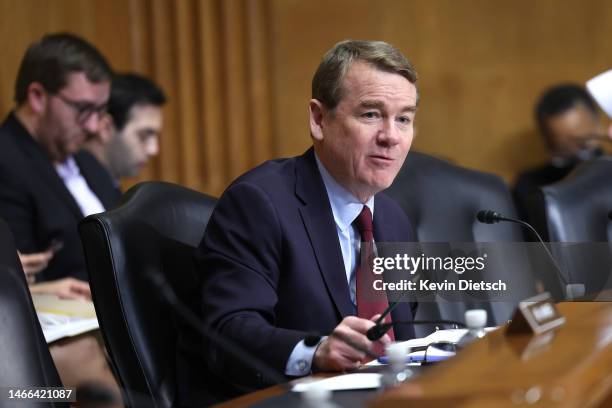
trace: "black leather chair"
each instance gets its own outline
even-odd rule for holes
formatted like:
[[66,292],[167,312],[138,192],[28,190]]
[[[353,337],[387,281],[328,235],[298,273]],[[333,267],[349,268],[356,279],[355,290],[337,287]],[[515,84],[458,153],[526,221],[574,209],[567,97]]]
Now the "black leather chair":
[[[2,325],[0,332],[0,359],[2,366],[0,373],[0,387],[24,388],[39,387],[62,387],[61,382],[39,324],[22,268],[17,253],[12,235],[4,221],[0,220],[0,321]],[[68,403],[49,402],[46,406],[55,407],[68,407]],[[16,402],[14,406],[35,406],[35,403],[21,402]],[[2,397],[3,403],[9,403],[6,399],[6,389]]]
[[[198,388],[187,383],[196,378],[183,378],[177,367],[177,361],[199,347],[200,337],[184,325],[182,319],[159,293],[158,288],[151,278],[162,274],[183,303],[197,313],[200,299],[199,280],[192,261],[193,249],[199,245],[216,201],[210,196],[173,184],[161,182],[146,182],[134,186],[125,193],[118,207],[104,213],[89,216],[80,223],[79,228],[87,263],[93,298],[102,332],[124,394],[125,403],[132,407],[168,407],[179,406],[180,386]],[[197,353],[186,358],[198,359]]]
[[556,183],[541,188],[544,199],[548,233],[551,242],[610,242],[612,237],[612,227],[607,216],[612,209],[612,157],[601,157],[578,165],[566,178]]
[[[410,152],[404,165],[390,188],[385,192],[397,201],[407,214],[413,224],[417,240],[422,243],[443,242],[523,242],[523,234],[519,226],[510,223],[484,224],[477,221],[476,215],[479,210],[487,209],[496,211],[510,217],[516,217],[516,211],[509,191],[504,181],[497,176],[461,167],[423,153]],[[448,301],[438,297],[429,302],[420,302],[416,319],[449,319],[462,321],[466,308],[483,307],[489,310],[489,324],[502,324],[510,317],[516,302],[464,302]],[[533,282],[526,255],[523,263],[520,259],[512,259],[514,265],[524,265],[509,269],[505,264],[508,259],[496,259],[496,265],[489,265],[486,278],[491,281],[504,278],[503,273],[522,274],[526,282]],[[525,285],[525,293],[512,293],[516,299],[527,297],[533,294],[536,290],[531,291],[531,285]],[[427,334],[431,327],[417,328],[417,334]],[[512,281],[517,280],[516,274]]]
[[557,258],[565,276],[569,282],[584,285],[585,293],[595,295],[603,289],[611,289],[610,274],[612,267],[612,259],[608,243],[612,240],[612,223],[608,217],[612,207],[612,157],[601,157],[578,165],[564,180],[541,188],[541,206],[544,212],[549,241],[559,244],[553,244],[553,252]]

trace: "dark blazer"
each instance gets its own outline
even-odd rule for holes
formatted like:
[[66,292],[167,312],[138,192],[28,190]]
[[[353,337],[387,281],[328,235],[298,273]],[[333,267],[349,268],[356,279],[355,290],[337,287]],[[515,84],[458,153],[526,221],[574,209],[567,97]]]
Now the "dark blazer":
[[[64,244],[63,248],[57,252],[47,268],[39,274],[38,280],[49,280],[71,276],[87,281],[86,267],[76,224],[83,216],[79,207],[55,169],[50,157],[42,146],[38,144],[21,124],[12,112],[0,127],[0,216],[6,220],[15,238],[17,248],[24,253],[38,252],[47,249],[53,239],[61,240]],[[82,174],[92,190],[107,209],[115,205],[120,197],[120,193],[108,173],[91,154],[81,151],[74,156]]]
[[[286,364],[295,345],[311,333],[328,334],[339,324],[343,317],[354,314],[339,242],[329,200],[314,157],[314,152],[312,148],[300,157],[270,161],[248,172],[233,182],[218,201],[201,244],[199,259],[203,282],[203,311],[207,323],[264,361],[280,373],[284,373]],[[374,224],[376,242],[404,242],[413,240],[412,228],[405,214],[395,202],[382,193],[375,196]],[[206,350],[211,370],[233,384],[255,387],[267,385],[261,374],[251,371],[244,362],[235,361],[210,344]],[[403,303],[391,314],[395,320],[412,320],[414,305]],[[414,336],[411,326],[400,326],[395,329],[396,339],[407,339]]]

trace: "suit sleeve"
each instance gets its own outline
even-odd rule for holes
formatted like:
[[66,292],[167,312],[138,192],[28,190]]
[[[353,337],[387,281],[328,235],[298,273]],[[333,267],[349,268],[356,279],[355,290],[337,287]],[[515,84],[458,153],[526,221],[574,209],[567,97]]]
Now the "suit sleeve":
[[[275,327],[275,309],[277,302],[278,283],[283,271],[283,233],[276,210],[266,193],[256,186],[246,182],[239,182],[230,187],[219,200],[209,223],[197,257],[203,281],[203,311],[207,325],[263,361],[280,374],[284,373],[287,361],[293,349],[308,333]],[[264,375],[250,369],[244,361],[237,361],[213,344],[208,344],[206,351],[207,360],[213,372],[236,385],[248,388],[268,385]]]
[[43,250],[38,245],[36,237],[33,203],[27,192],[24,188],[20,187],[23,183],[20,176],[1,165],[0,170],[0,215],[7,223],[14,237],[17,249],[25,253],[36,252]]

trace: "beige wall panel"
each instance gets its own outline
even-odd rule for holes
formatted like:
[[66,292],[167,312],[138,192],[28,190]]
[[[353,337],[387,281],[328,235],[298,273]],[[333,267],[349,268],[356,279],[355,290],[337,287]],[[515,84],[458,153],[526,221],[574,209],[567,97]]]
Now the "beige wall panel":
[[310,95],[309,84],[319,56],[335,42],[347,38],[383,39],[399,47],[414,63],[420,75],[419,86],[421,103],[417,117],[418,134],[413,148],[448,158],[466,166],[497,173],[511,181],[519,169],[538,163],[546,158],[544,148],[537,135],[532,118],[533,105],[544,88],[560,81],[582,82],[597,73],[612,66],[612,49],[609,44],[612,37],[612,2],[600,1],[525,0],[510,2],[482,0],[338,1],[332,3],[322,0],[300,1],[276,0],[272,17],[275,57],[277,114],[275,124],[281,152],[286,155],[297,154],[307,145],[306,102]]
[[199,88],[202,98],[202,110],[198,121],[203,141],[202,146],[198,152],[203,158],[203,175],[205,182],[205,190],[213,194],[220,194],[229,181],[229,162],[226,158],[227,142],[226,142],[223,116],[225,109],[223,86],[221,78],[224,72],[224,65],[221,50],[223,45],[219,43],[220,33],[220,8],[218,2],[213,0],[201,0],[199,4],[198,14],[199,18],[200,48],[200,62],[202,79]]
[[177,50],[175,35],[176,29],[175,22],[176,7],[174,3],[166,0],[152,0],[152,20],[151,27],[152,43],[153,77],[163,88],[172,104],[171,109],[164,109],[164,136],[160,139],[159,175],[162,180],[179,183],[181,170],[179,165],[180,161],[180,117],[179,88],[177,84],[177,74],[176,70]]
[[275,154],[276,150],[272,143],[272,134],[271,119],[273,104],[271,100],[270,63],[271,51],[269,47],[269,33],[268,29],[269,19],[268,0],[251,0],[246,2],[247,12],[247,58],[250,64],[247,73],[250,85],[248,105],[252,112],[252,121],[253,153],[252,162],[257,164],[269,158],[270,154]]
[[196,36],[197,30],[194,2],[177,2],[176,27],[177,31],[178,75],[176,83],[179,93],[177,103],[179,107],[179,133],[181,137],[177,138],[180,148],[179,162],[181,173],[181,183],[192,188],[202,188],[201,169],[199,147],[201,139],[198,119],[201,109],[199,87],[195,86],[201,76],[199,66],[194,63],[198,61],[197,54],[199,50],[196,46],[197,40]]
[[421,103],[417,117],[418,132],[414,148],[448,158],[462,165],[497,173],[511,180],[517,171],[545,159],[545,151],[535,132],[532,116],[533,105],[544,88],[562,80],[580,82],[612,66],[612,2],[604,0],[517,0],[512,2],[492,0],[178,0],[0,0],[0,46],[3,62],[0,66],[0,114],[5,115],[12,107],[13,85],[19,61],[27,45],[46,32],[64,30],[75,32],[96,44],[116,68],[151,75],[168,94],[160,156],[149,165],[141,177],[125,182],[126,187],[139,180],[154,178],[181,183],[218,195],[236,175],[265,159],[299,154],[310,145],[307,108],[312,75],[323,53],[336,42],[346,38],[384,39],[396,45],[408,55],[419,71]]
[[225,139],[228,144],[228,155],[230,178],[236,177],[251,167],[253,163],[249,154],[252,150],[253,141],[249,125],[251,118],[248,103],[248,61],[246,57],[247,46],[246,41],[246,21],[244,2],[240,0],[226,0],[221,2],[222,39],[225,71],[224,80],[225,102],[224,106],[226,119],[226,134]]

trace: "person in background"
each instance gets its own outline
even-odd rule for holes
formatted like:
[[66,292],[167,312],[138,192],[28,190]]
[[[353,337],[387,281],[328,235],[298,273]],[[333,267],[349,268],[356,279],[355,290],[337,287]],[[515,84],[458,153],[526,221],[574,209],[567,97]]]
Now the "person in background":
[[532,222],[537,221],[530,218],[530,208],[533,197],[540,187],[562,180],[578,163],[602,155],[600,139],[605,138],[605,129],[600,122],[596,104],[583,86],[572,84],[564,84],[552,87],[544,92],[538,102],[535,109],[535,116],[539,131],[546,145],[550,158],[548,162],[523,172],[517,178],[513,192],[520,219]]
[[[0,214],[8,223],[28,272],[36,272],[36,282],[43,282],[43,290],[88,298],[87,271],[77,228],[78,221],[85,216],[112,207],[121,195],[106,171],[91,154],[80,150],[87,134],[99,132],[101,120],[105,113],[109,96],[112,73],[110,67],[102,55],[86,41],[73,35],[61,33],[48,35],[30,46],[21,61],[15,85],[15,108],[8,116],[0,128]],[[38,265],[29,258],[23,256],[38,253]],[[33,292],[39,288],[34,284]]]
[[108,104],[108,114],[104,119],[98,133],[89,135],[83,147],[94,155],[98,160],[109,172],[114,180],[118,183],[121,179],[138,176],[151,157],[158,155],[159,147],[159,138],[162,127],[162,108],[166,101],[166,97],[161,89],[154,82],[147,78],[133,73],[116,74],[112,81],[110,97]]
[[[90,153],[79,151],[88,133],[97,133],[106,110],[110,92],[112,72],[108,63],[96,48],[83,39],[68,33],[48,34],[29,46],[20,64],[15,85],[15,106],[0,127],[0,215],[7,223],[13,235],[32,293],[49,293],[65,298],[91,299],[84,256],[77,229],[78,222],[85,216],[110,208],[118,201],[120,194],[107,172]],[[99,381],[119,396],[118,386],[107,363],[103,347],[96,335],[90,332],[76,337],[65,338],[50,344],[50,350],[64,386],[75,386],[84,381]]]

